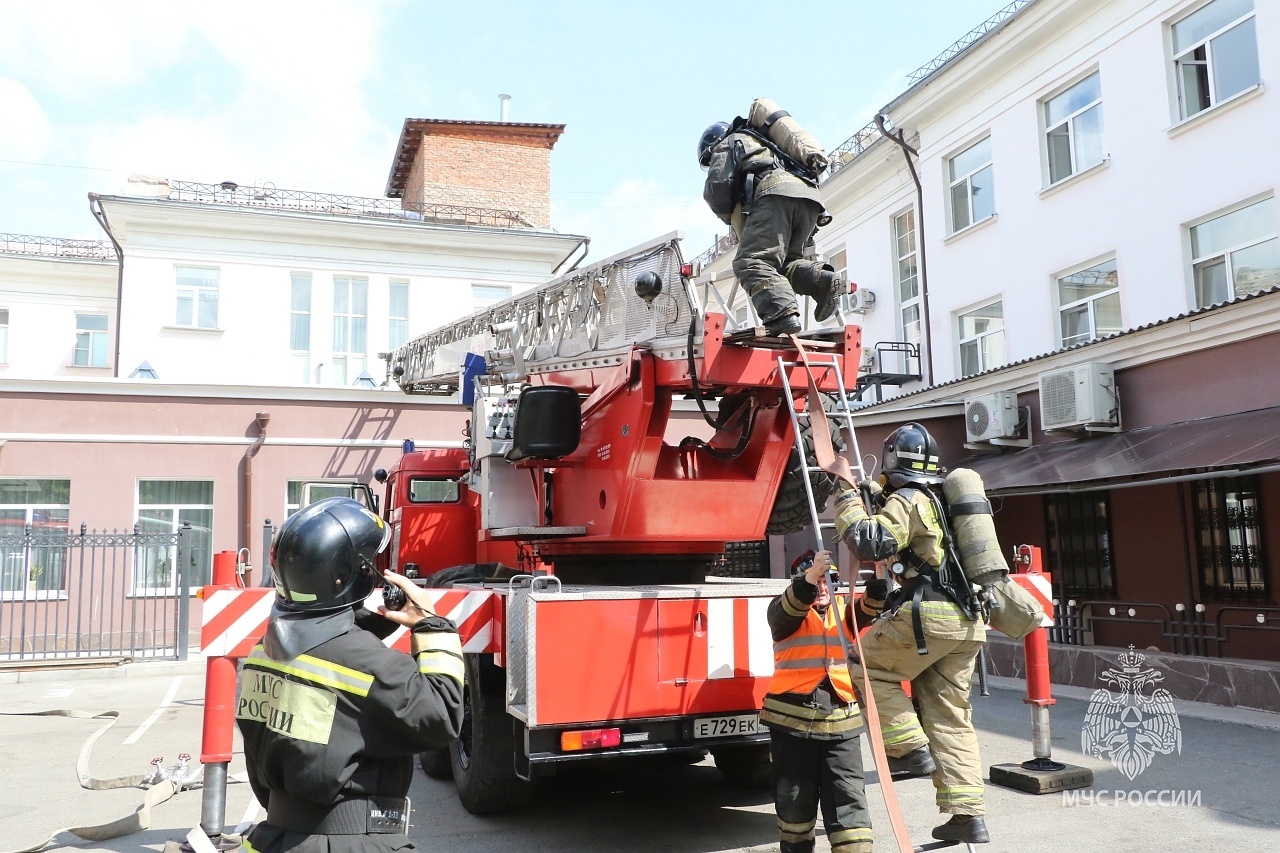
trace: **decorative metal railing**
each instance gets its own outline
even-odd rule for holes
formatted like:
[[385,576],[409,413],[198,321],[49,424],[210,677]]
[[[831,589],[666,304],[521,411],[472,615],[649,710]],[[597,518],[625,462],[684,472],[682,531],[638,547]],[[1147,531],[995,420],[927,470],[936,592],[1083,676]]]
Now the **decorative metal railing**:
[[259,186],[242,186],[230,181],[214,184],[170,180],[168,199],[174,200],[341,216],[427,222],[427,223],[506,228],[529,228],[534,226],[518,211],[493,208],[433,203],[403,203],[397,199],[361,197],[277,188],[269,183]]
[[35,255],[53,257],[88,259],[113,259],[117,256],[110,243],[103,241],[45,237],[40,236],[0,233],[0,253]]
[[[828,179],[859,156],[873,143],[880,138],[881,134],[879,129],[873,120],[828,154],[829,165],[825,178]],[[887,122],[886,129],[891,129]]]
[[717,237],[713,245],[692,260],[695,269],[705,267],[724,254],[738,245],[738,237],[732,230],[721,236]]
[[949,63],[986,35],[997,28],[1033,0],[1014,0],[973,29],[934,58],[908,75],[909,83],[913,86],[922,81]]
[[1070,645],[1086,645],[1088,638],[1098,623],[1114,623],[1132,626],[1145,626],[1170,642],[1174,654],[1224,657],[1234,634],[1247,631],[1280,632],[1280,607],[1233,605],[1219,607],[1211,619],[1205,604],[1197,603],[1190,606],[1180,603],[1171,608],[1161,603],[1068,599],[1065,603],[1055,599],[1056,623],[1049,631],[1049,638],[1052,642]]

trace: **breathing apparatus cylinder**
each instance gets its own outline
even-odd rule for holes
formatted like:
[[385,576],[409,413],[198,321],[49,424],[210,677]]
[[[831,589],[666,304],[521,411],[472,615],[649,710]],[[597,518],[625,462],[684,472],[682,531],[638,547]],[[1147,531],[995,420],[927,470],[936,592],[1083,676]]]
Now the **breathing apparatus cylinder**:
[[750,125],[768,137],[785,154],[800,164],[817,172],[827,167],[827,159],[824,151],[815,139],[788,113],[770,99],[758,98],[753,101],[747,118]]
[[943,490],[947,503],[949,517],[960,561],[969,582],[985,587],[992,586],[1008,575],[1008,566],[1000,550],[990,503],[986,497],[983,483],[979,474],[971,469],[957,468],[948,473],[943,483]]

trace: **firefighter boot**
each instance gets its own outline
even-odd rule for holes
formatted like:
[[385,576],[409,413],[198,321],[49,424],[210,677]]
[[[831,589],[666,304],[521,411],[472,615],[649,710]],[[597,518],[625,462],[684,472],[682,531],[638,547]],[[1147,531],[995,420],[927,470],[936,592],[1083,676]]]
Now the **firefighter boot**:
[[844,289],[844,278],[829,264],[797,259],[788,265],[785,274],[793,289],[797,293],[815,298],[814,320],[822,323],[834,314],[838,298]]
[[928,746],[922,746],[900,757],[888,756],[889,768],[892,776],[924,777],[932,774],[936,767],[935,762]]
[[786,314],[765,323],[767,335],[775,337],[784,337],[790,334],[797,333],[802,329],[797,314]]
[[939,840],[970,844],[989,843],[990,838],[983,816],[965,815],[956,814],[948,822],[933,829],[932,837]]

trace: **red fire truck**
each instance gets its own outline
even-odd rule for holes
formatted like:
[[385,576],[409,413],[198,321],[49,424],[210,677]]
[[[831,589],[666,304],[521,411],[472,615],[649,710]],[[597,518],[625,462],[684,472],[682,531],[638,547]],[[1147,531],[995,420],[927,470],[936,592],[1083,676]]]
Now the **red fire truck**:
[[[804,528],[815,514],[808,494],[823,503],[834,484],[806,463],[793,412],[804,410],[807,377],[792,343],[728,321],[721,296],[695,281],[674,233],[581,269],[412,341],[385,357],[404,392],[460,394],[473,407],[466,448],[410,449],[392,470],[375,474],[385,487],[381,510],[394,530],[386,566],[472,604],[455,612],[464,623],[467,685],[464,730],[452,747],[422,756],[422,767],[433,777],[453,776],[462,804],[474,814],[508,810],[529,800],[534,780],[569,762],[621,756],[711,753],[730,783],[747,783],[768,766],[768,738],[756,714],[774,669],[765,609],[785,581],[708,576],[727,544]],[[825,367],[814,372],[818,391],[835,394],[860,363],[859,329],[847,325],[814,336],[806,348],[819,353]],[[698,420],[672,416],[679,400],[693,400]]]

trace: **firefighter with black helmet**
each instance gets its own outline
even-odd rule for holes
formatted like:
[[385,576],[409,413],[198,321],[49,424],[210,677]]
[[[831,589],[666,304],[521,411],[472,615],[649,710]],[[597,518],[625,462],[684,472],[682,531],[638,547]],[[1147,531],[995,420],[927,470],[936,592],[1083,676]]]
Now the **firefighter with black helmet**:
[[830,551],[808,552],[793,561],[791,585],[768,605],[767,616],[774,643],[775,671],[759,717],[771,732],[771,769],[781,853],[810,853],[814,850],[816,819],[820,805],[832,853],[871,853],[873,837],[865,790],[860,735],[864,727],[838,631],[855,629],[852,616],[844,605],[834,603],[825,577],[832,564]]
[[[945,507],[936,494],[945,474],[935,440],[921,424],[907,422],[885,439],[880,482],[864,481],[856,491],[847,487],[836,499],[836,528],[853,553],[863,560],[889,563],[899,586],[891,593],[886,579],[869,582],[862,604],[864,610],[882,612],[861,640],[863,658],[881,720],[885,749],[895,774],[932,775],[938,808],[953,817],[933,830],[934,839],[966,843],[989,842],[985,819],[983,772],[971,715],[970,692],[976,657],[985,639],[985,625],[962,569],[949,553]],[[910,680],[919,715],[900,684]],[[871,492],[874,514],[869,514],[859,491]]]
[[[302,508],[279,528],[270,546],[277,591],[266,634],[244,663],[236,715],[243,738],[249,783],[268,816],[247,834],[242,849],[259,853],[358,853],[410,849],[408,795],[415,754],[445,745],[458,735],[462,724],[464,672],[460,641],[454,624],[432,612],[428,597],[410,581],[394,573],[379,574],[373,560],[391,538],[384,521],[353,499],[329,498]],[[357,611],[380,579],[403,591],[406,601],[401,610]],[[388,648],[381,640],[399,624],[412,630],[410,656]]]
[[[800,313],[795,294],[812,296],[816,301],[814,319],[821,322],[833,315],[843,281],[830,265],[804,258],[824,211],[818,187],[818,175],[828,165],[825,156],[814,142],[803,162],[789,156],[770,138],[769,129],[779,122],[795,124],[788,114],[762,98],[753,103],[752,118],[756,116],[762,103],[774,108],[759,117],[757,125],[748,119],[713,123],[704,130],[698,142],[698,163],[707,172],[703,197],[716,216],[732,227],[740,241],[733,261],[733,272],[750,297],[757,315],[769,334],[779,336],[801,331]],[[797,124],[794,131],[804,134]]]

